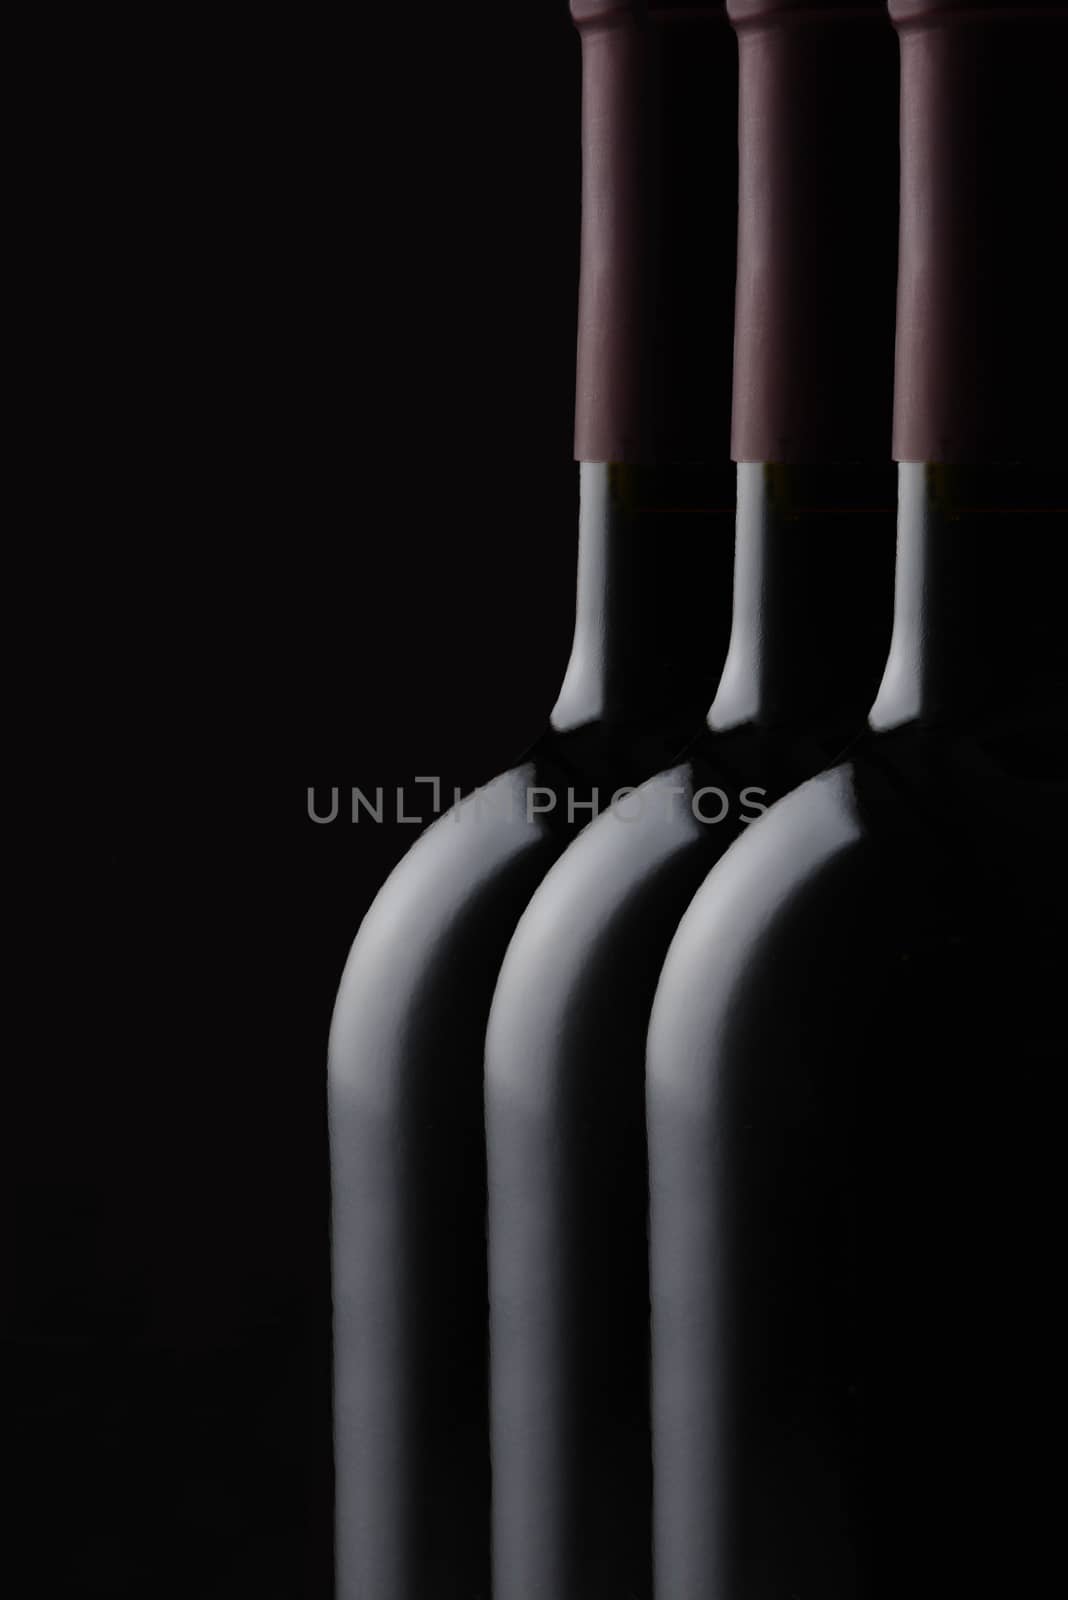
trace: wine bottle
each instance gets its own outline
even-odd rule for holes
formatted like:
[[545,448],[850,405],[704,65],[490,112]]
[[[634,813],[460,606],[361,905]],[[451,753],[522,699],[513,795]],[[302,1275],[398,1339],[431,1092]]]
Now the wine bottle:
[[[483,1060],[485,1026],[498,967],[516,922],[538,881],[602,799],[656,770],[698,727],[727,646],[735,484],[729,456],[729,371],[734,289],[736,61],[722,5],[685,8],[573,0],[583,56],[582,205],[576,412],[580,489],[577,619],[572,657],[546,733],[513,768],[433,822],[383,886],[356,935],[337,998],[329,1057],[335,1369],[336,1559],[340,1600],[467,1600],[489,1594],[489,1477]],[[517,572],[538,552],[516,551]]]
[[732,439],[738,486],[733,625],[727,661],[704,731],[684,758],[591,823],[547,874],[520,920],[502,967],[486,1038],[495,1600],[609,1600],[652,1592],[644,1043],[659,967],[687,902],[730,841],[779,794],[827,764],[863,725],[889,640],[893,586],[894,478],[890,452],[897,213],[897,50],[884,6],[872,3],[841,13],[728,6],[739,33],[739,222]]
[[899,483],[895,619],[888,658],[866,731],[844,759],[770,808],[716,865],[682,919],[664,965],[650,1023],[647,1059],[657,1592],[674,1600],[755,1600],[795,1594],[840,1600],[907,1594],[1041,1593],[1061,1551],[1048,1451],[1063,1422],[1062,1190],[1053,1083],[1068,1054],[1063,999],[1068,957],[1068,669],[1060,576],[1068,524],[1063,387],[1067,255],[1055,201],[1064,165],[1067,8],[892,0],[902,71],[902,170],[894,437]]

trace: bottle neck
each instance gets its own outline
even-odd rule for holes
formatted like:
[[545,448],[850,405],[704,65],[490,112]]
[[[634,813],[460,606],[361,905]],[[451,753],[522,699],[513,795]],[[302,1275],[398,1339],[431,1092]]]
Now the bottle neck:
[[734,507],[733,470],[729,462],[722,466],[641,466],[580,462],[580,514],[576,626],[570,659],[551,721],[557,733],[597,724],[616,728],[676,725],[684,738],[699,720],[724,659],[730,622],[730,580]]
[[1068,639],[1058,575],[1068,530],[1068,504],[1049,476],[1032,469],[902,463],[898,468],[899,498],[894,617],[891,646],[869,723],[878,732],[910,723],[974,727],[992,719],[1043,719],[1064,714],[1068,676]]
[[875,467],[752,463],[738,464],[732,632],[726,662],[707,720],[712,732],[726,732],[745,725],[792,727],[814,733],[847,733],[861,723],[876,688],[890,630],[893,553],[893,465]]

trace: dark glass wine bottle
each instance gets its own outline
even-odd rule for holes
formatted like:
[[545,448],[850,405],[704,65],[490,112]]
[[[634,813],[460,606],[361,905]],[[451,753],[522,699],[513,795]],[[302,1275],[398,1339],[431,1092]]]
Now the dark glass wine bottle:
[[[688,8],[572,0],[583,54],[582,221],[576,428],[580,489],[577,621],[572,655],[549,729],[515,767],[457,805],[424,833],[378,894],[355,939],[336,1002],[329,1061],[335,1369],[336,1560],[340,1600],[469,1600],[489,1594],[489,1477],[483,1048],[493,984],[514,925],[540,878],[600,802],[656,770],[698,727],[728,645],[734,499],[728,422],[736,215],[736,61],[722,4]],[[516,550],[517,576],[538,551]]]
[[733,630],[727,661],[704,731],[681,763],[654,777],[587,828],[546,876],[520,921],[502,968],[486,1036],[495,1600],[607,1600],[652,1594],[644,1044],[656,981],[670,939],[691,895],[730,842],[775,797],[827,764],[862,727],[885,655],[892,614],[894,475],[890,452],[897,213],[897,51],[884,6],[870,2],[838,15],[823,7],[784,18],[735,6],[740,56],[739,232],[732,439],[738,485]]
[[647,1062],[657,1592],[674,1600],[1042,1593],[1060,1559],[1061,1530],[1049,1452],[1064,1423],[1063,1190],[1055,1084],[1068,1056],[1063,992],[1068,963],[1068,670],[1062,577],[1068,524],[1063,381],[1067,255],[1055,198],[1064,172],[1067,9],[893,0],[902,62],[902,174],[894,450],[900,465],[895,621],[888,659],[866,732],[844,760],[771,807],[717,864],[682,920],[663,968],[650,1025]]

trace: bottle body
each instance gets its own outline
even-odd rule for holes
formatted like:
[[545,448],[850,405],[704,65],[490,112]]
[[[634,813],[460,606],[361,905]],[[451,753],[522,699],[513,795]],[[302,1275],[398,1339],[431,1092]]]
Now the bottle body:
[[1066,663],[1059,574],[1066,527],[1061,388],[1045,376],[1063,365],[1065,253],[1048,202],[1064,143],[1064,6],[997,7],[980,0],[889,0],[901,44],[901,190],[894,417],[899,517],[893,640],[867,732],[842,762],[773,805],[717,864],[684,915],[662,968],[647,1048],[657,1585],[674,1600],[756,1600],[795,1593],[850,1600],[912,1592],[1035,1591],[1055,1552],[1042,1442],[1061,1417],[1059,1356],[1065,1332],[1050,1273],[1059,1207],[1049,1122],[1051,1069],[1068,1044],[1058,989],[1068,950]]
[[[794,791],[758,821],[709,875],[681,922],[661,974],[647,1042],[658,1583],[681,1600],[812,1592],[850,1600],[922,1587],[948,1592],[985,1579],[1012,1589],[1034,1587],[1051,1552],[1032,1521],[1044,1495],[1041,1446],[1053,1351],[1065,1331],[1048,1269],[1059,1211],[1046,1107],[1051,1062],[1065,1056],[1059,973],[1068,958],[1068,857],[1060,821],[1068,805],[1063,656],[1051,598],[1036,581],[994,583],[1015,513],[999,502],[950,511],[945,497],[962,475],[903,467],[897,632],[880,697],[880,727],[859,740],[848,760]],[[1015,523],[1016,545],[1049,551],[1068,523],[1020,473],[1006,500],[1037,503]],[[981,575],[981,527],[996,518],[987,575]],[[969,616],[968,630],[946,628],[946,600]]]
[[592,822],[548,872],[518,922],[495,992],[486,1039],[486,1128],[489,1168],[490,1333],[494,1519],[494,1593],[499,1599],[592,1600],[651,1591],[651,1496],[644,1041],[661,962],[688,901],[728,845],[779,795],[828,762],[857,731],[876,682],[889,628],[893,548],[892,469],[823,469],[749,464],[739,467],[734,623],[713,721],[678,764],[643,783]]
[[[548,731],[522,762],[442,815],[427,829],[384,885],[356,935],[339,991],[331,1032],[328,1083],[332,1179],[337,1573],[342,1600],[410,1600],[489,1593],[489,1510],[483,1048],[493,987],[510,935],[543,874],[598,807],[663,764],[697,722],[726,649],[733,518],[729,503],[730,469],[622,469],[584,465],[580,562],[587,580],[587,616],[580,616],[570,674]],[[641,599],[679,590],[669,625],[660,602],[640,627]]]

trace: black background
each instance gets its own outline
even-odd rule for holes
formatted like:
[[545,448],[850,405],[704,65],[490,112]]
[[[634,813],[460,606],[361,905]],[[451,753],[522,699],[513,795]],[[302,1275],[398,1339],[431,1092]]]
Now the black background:
[[[43,980],[8,1078],[28,1096],[11,1117],[2,1339],[5,1420],[19,1488],[10,1528],[27,1539],[32,1596],[316,1600],[331,1594],[330,1326],[325,1051],[332,999],[348,946],[371,897],[417,830],[345,820],[349,787],[390,789],[427,773],[466,787],[509,765],[544,725],[565,662],[573,613],[577,478],[571,447],[579,202],[579,47],[563,0],[419,7],[384,6],[338,16],[254,11],[223,26],[211,11],[59,24],[23,64],[36,103],[29,142],[42,165],[25,242],[46,308],[30,329],[38,353],[26,403],[48,433],[35,510],[34,636],[19,670],[45,697],[31,788],[45,843],[13,842],[35,878],[24,944]],[[319,826],[308,819],[308,786],[342,788],[339,820]]]

